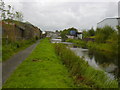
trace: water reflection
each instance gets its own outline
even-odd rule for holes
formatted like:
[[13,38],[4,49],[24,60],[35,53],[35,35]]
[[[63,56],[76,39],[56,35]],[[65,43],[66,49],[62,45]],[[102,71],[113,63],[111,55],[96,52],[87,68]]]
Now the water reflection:
[[109,77],[111,77],[111,79],[117,78],[118,63],[118,59],[117,55],[114,55],[110,53],[100,52],[87,49],[79,48],[76,47],[76,45],[75,47],[73,43],[63,42],[61,42],[61,39],[52,39],[51,42],[54,43],[62,43],[68,45],[68,47],[71,47],[69,48],[77,54],[75,55],[77,55],[84,58],[84,60],[86,60],[90,66],[94,67],[95,69],[104,70]]
[[78,56],[83,57],[84,57],[84,58],[88,63],[88,64],[96,69],[104,70],[107,74],[108,72],[108,75],[112,78],[116,78],[117,76],[117,68],[118,70],[117,61],[117,56],[111,55],[110,56],[107,52],[107,54],[99,52],[94,52],[90,50],[86,49],[78,48],[70,48],[71,50],[75,52]]

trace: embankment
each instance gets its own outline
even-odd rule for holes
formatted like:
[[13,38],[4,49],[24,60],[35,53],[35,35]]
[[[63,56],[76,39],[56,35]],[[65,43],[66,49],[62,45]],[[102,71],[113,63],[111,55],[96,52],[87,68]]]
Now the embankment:
[[87,62],[81,58],[78,57],[80,56],[76,56],[75,53],[74,53],[68,48],[62,44],[55,44],[56,52],[59,57],[60,55],[61,60],[62,60],[64,65],[69,69],[69,71],[71,74],[74,80],[74,81],[78,87],[85,86],[83,87],[90,88],[117,88],[118,86],[118,84],[116,80],[110,80],[108,76],[103,72],[105,71],[96,70],[90,66],[89,66]]

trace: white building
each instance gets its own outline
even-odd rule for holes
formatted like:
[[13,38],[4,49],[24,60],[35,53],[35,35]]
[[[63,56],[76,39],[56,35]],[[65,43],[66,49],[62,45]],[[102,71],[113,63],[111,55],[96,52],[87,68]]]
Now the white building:
[[118,17],[120,17],[120,0],[118,3]]
[[77,34],[77,38],[80,39],[82,39],[82,32],[78,32]]
[[67,36],[66,34],[67,38],[72,39],[74,39],[74,36],[68,35]]
[[103,28],[105,26],[110,26],[114,28],[115,29],[117,29],[116,26],[120,25],[120,18],[107,18],[101,21],[102,22],[97,23],[97,27],[99,28]]

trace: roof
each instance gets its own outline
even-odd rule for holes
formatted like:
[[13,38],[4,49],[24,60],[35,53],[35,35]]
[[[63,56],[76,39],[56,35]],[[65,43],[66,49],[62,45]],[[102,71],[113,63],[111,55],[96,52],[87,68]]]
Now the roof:
[[101,21],[96,24],[98,24],[106,20],[107,19],[120,19],[120,17],[115,17],[117,18],[106,18]]

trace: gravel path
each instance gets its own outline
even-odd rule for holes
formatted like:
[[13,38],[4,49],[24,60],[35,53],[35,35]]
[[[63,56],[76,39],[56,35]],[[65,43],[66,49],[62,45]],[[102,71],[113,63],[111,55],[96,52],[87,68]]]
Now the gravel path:
[[11,74],[17,67],[21,62],[22,64],[22,61],[26,59],[36,46],[39,42],[38,40],[37,42],[24,50],[19,52],[9,59],[2,63],[2,84],[4,84],[7,79]]

